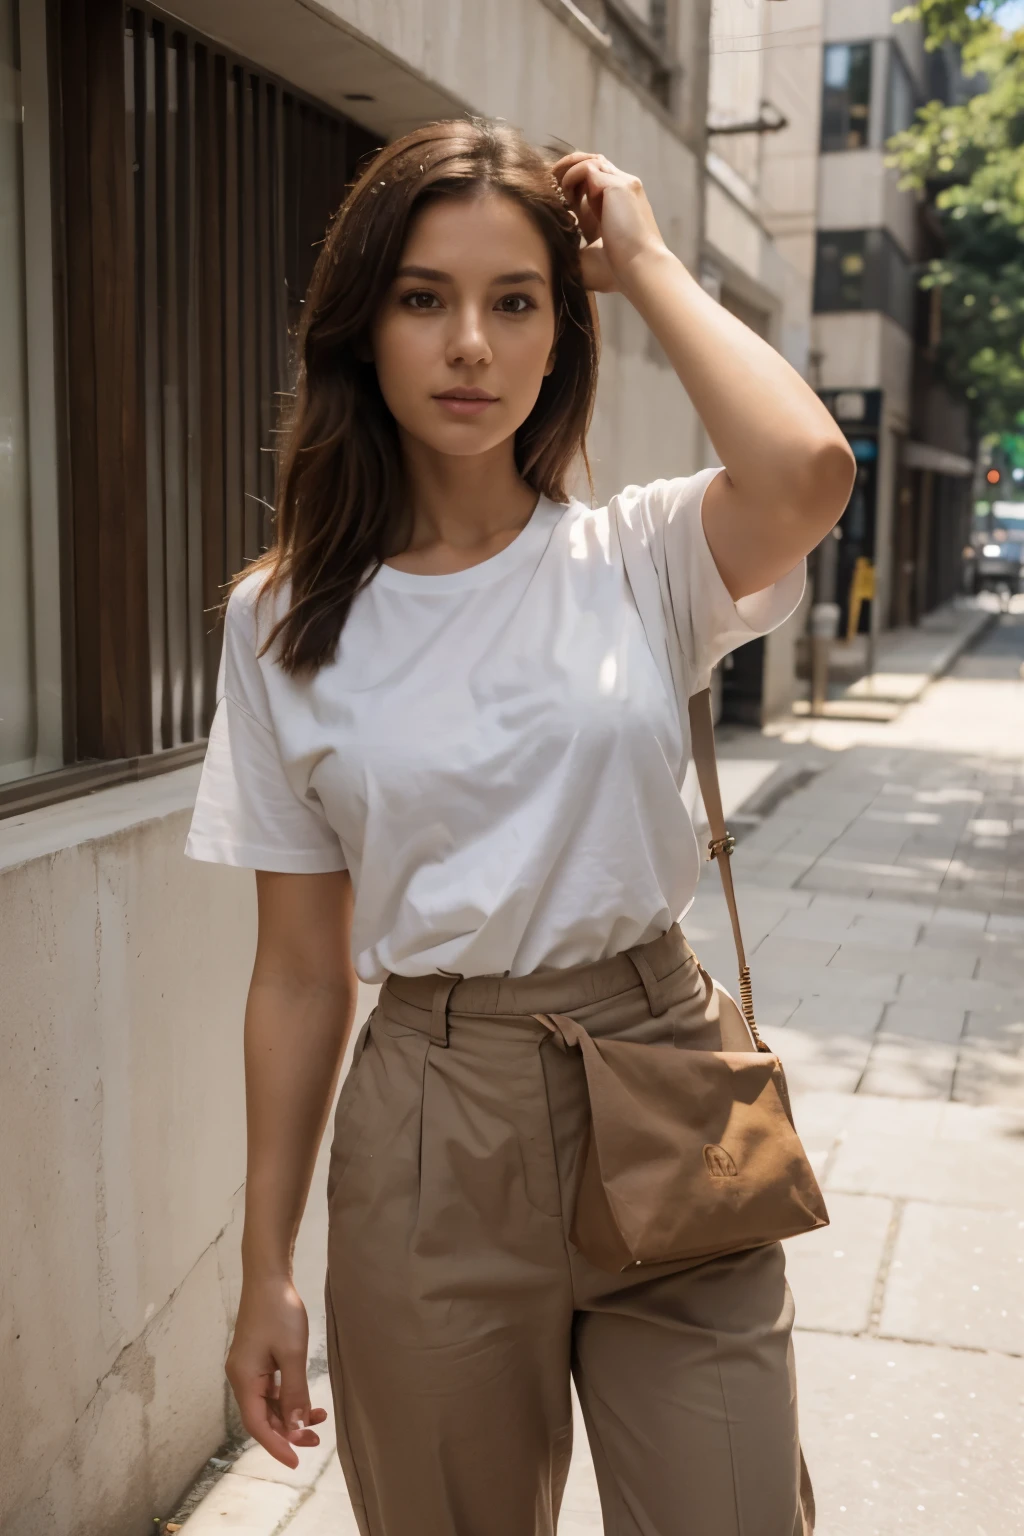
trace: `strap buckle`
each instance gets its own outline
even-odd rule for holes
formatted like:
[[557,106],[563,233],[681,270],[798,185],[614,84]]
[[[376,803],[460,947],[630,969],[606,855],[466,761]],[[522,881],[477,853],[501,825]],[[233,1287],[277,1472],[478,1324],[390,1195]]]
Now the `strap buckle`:
[[724,853],[727,857],[731,857],[736,847],[736,839],[731,833],[727,832],[721,838],[711,838],[708,844],[710,856],[713,859]]

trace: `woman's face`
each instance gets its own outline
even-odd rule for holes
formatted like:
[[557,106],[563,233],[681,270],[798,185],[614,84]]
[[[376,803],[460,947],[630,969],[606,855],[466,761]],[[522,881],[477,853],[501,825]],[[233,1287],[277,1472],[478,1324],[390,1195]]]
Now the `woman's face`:
[[489,192],[478,196],[440,197],[428,204],[413,222],[394,281],[378,313],[372,336],[374,361],[383,397],[402,431],[440,454],[465,456],[486,452],[513,435],[535,405],[544,376],[551,371],[556,323],[550,253],[541,234],[525,210],[511,197]]

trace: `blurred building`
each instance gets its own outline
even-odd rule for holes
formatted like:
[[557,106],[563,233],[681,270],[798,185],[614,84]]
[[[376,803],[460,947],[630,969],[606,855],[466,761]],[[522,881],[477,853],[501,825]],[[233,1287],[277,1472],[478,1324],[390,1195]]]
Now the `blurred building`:
[[[725,307],[779,349],[803,376],[808,377],[811,342],[812,283],[805,260],[777,237],[768,185],[774,149],[786,119],[780,105],[791,93],[780,67],[787,56],[766,44],[766,35],[780,0],[713,0],[708,97],[708,141],[705,168],[705,221],[701,260],[702,283]],[[779,631],[744,646],[725,660],[720,672],[722,714],[728,720],[757,724],[787,710],[800,686],[796,676],[796,644],[805,624],[810,592],[804,605]],[[708,463],[715,461],[710,442],[703,453]]]
[[876,634],[892,625],[910,624],[959,590],[961,553],[969,520],[973,451],[967,408],[934,379],[935,312],[915,281],[925,262],[938,251],[938,232],[927,206],[915,193],[900,190],[898,173],[885,167],[885,142],[910,123],[917,107],[935,96],[949,101],[963,87],[953,55],[926,54],[918,24],[893,25],[891,0],[776,0],[765,7],[764,55],[771,60],[773,102],[788,120],[787,128],[764,143],[765,220],[780,250],[810,283],[813,309],[808,375],[846,432],[858,461],[857,484],[833,548],[818,563],[817,597],[839,600],[846,627],[849,595],[858,559],[872,562],[877,596],[862,609],[861,627]]

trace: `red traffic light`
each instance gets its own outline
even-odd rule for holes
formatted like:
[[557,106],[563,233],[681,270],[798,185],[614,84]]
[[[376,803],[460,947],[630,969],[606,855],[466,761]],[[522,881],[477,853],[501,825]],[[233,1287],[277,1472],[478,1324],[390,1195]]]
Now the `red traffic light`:
[[986,479],[989,484],[994,486],[999,484],[1001,480],[1001,472],[995,468],[990,468],[987,472]]

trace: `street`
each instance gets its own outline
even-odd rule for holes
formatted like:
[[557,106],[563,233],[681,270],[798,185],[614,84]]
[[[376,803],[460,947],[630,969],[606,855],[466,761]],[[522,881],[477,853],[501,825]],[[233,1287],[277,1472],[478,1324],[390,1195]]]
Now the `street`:
[[[896,1531],[943,1536],[1009,1536],[1024,1523],[1024,868],[1024,602],[1018,599],[955,666],[891,722],[798,719],[763,734],[725,729],[720,747],[726,800],[737,806],[737,786],[758,785],[739,807],[736,870],[760,1026],[787,1066],[797,1123],[826,1193],[832,1226],[789,1244],[789,1275],[796,1298],[803,1440],[817,1495],[819,1536],[887,1536]],[[356,1530],[329,1435],[319,1453],[291,1475],[255,1447],[243,1451],[186,1522],[188,1536],[228,1530],[254,1536],[343,1536]],[[735,966],[716,874],[709,866],[686,930],[703,963],[730,986]],[[559,1530],[563,1536],[596,1536],[603,1528],[584,1434],[580,1426]],[[313,1399],[328,1405],[326,1378],[319,1378]]]

